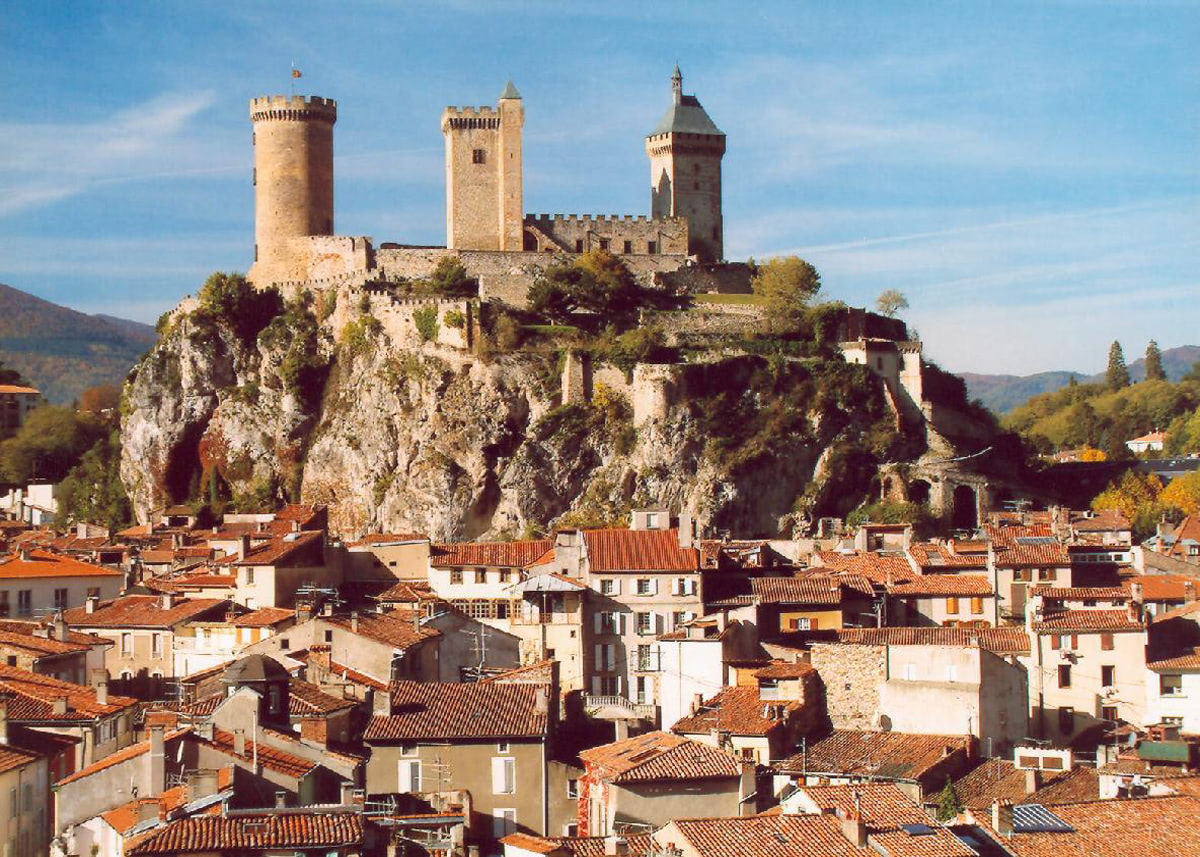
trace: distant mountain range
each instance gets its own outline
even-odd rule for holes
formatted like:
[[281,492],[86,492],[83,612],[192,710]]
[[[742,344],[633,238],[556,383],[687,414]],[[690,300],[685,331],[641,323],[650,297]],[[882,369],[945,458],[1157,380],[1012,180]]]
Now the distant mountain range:
[[19,371],[53,403],[71,403],[88,387],[107,383],[122,384],[128,372],[157,339],[153,327],[138,322],[102,315],[88,315],[50,302],[0,283],[0,360],[8,367]]
[[[1062,371],[1048,371],[1025,376],[959,373],[966,383],[970,397],[977,399],[994,412],[1003,413],[1022,405],[1030,398],[1041,393],[1051,392],[1067,385],[1073,375],[1079,383],[1104,381],[1105,373],[1090,375],[1078,372]],[[1178,381],[1200,358],[1200,346],[1189,345],[1162,350],[1162,362],[1169,380]],[[1129,363],[1130,378],[1135,382],[1142,380],[1145,374],[1144,357]]]

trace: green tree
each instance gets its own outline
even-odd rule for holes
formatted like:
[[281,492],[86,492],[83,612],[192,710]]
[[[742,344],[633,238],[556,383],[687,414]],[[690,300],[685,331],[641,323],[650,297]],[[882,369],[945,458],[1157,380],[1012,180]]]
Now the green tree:
[[79,413],[68,407],[45,405],[30,412],[20,430],[12,437],[0,443],[0,472],[5,480],[22,484],[32,479],[62,480],[104,432],[100,422],[92,415]]
[[[528,293],[530,310],[557,323],[569,323],[597,328],[602,325],[624,330],[635,325],[639,310],[644,307],[670,305],[677,302],[673,295],[663,292],[652,292],[639,287],[631,271],[620,258],[605,250],[594,250],[579,257],[571,263],[552,266],[544,271],[535,281]],[[580,312],[585,314],[582,318],[576,317]]]
[[241,274],[217,272],[209,277],[199,290],[198,301],[200,313],[228,324],[246,344],[252,344],[258,335],[284,307],[281,298],[276,288],[258,289],[246,280]]
[[452,256],[444,256],[438,262],[429,278],[429,283],[433,290],[439,293],[451,296],[470,296],[478,293],[478,281],[469,275],[459,258]]
[[773,258],[761,264],[752,282],[754,292],[762,296],[768,315],[783,332],[795,332],[802,329],[807,318],[809,304],[820,290],[820,275],[812,265],[796,256]]
[[937,820],[943,823],[953,821],[963,809],[952,783],[948,776],[945,785],[939,795],[936,816]]
[[888,317],[895,317],[900,310],[909,308],[909,303],[903,293],[894,289],[888,289],[881,293],[876,300],[876,308],[879,313]]
[[1158,344],[1152,339],[1147,346],[1144,358],[1145,366],[1145,380],[1150,381],[1166,381],[1167,377],[1162,362],[1162,356]]
[[116,529],[128,523],[131,516],[131,508],[119,472],[121,450],[119,432],[113,431],[90,448],[58,487],[60,516],[68,522],[87,522]]
[[1116,391],[1129,385],[1130,381],[1128,370],[1122,348],[1119,341],[1114,341],[1110,348],[1106,373],[1106,386],[1111,391]]

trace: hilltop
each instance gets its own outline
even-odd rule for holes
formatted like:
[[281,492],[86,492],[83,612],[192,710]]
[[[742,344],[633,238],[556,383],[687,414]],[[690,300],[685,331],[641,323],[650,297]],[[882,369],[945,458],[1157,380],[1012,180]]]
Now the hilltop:
[[[969,373],[958,373],[967,385],[969,395],[994,412],[1002,414],[1013,410],[1040,394],[1053,392],[1068,385],[1072,377],[1081,384],[1104,382],[1104,372],[1092,375],[1069,371],[1047,371],[1024,376]],[[1161,351],[1163,366],[1170,381],[1179,381],[1200,358],[1200,346],[1186,345]],[[1145,374],[1144,357],[1128,364],[1132,382],[1142,381]]]
[[0,360],[7,366],[19,371],[52,403],[68,403],[77,399],[84,389],[101,384],[121,385],[129,371],[155,341],[155,332],[151,326],[119,318],[86,314],[58,305],[4,284],[0,284]]

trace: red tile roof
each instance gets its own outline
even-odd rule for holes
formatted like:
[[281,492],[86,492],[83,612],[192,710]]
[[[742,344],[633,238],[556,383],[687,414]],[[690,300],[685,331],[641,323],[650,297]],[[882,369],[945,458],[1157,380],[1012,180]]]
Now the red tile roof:
[[1128,578],[1121,582],[1126,594],[1130,594],[1132,585],[1137,584],[1142,587],[1142,598],[1143,602],[1174,601],[1187,601],[1189,582],[1193,598],[1200,587],[1200,581],[1179,575],[1163,574],[1148,574]]
[[1071,522],[1072,529],[1078,532],[1108,532],[1129,530],[1131,526],[1129,521],[1120,513],[1114,510],[1103,510],[1095,513],[1090,517],[1076,519]]
[[170,608],[164,609],[162,597],[153,595],[129,595],[99,603],[94,612],[88,613],[85,606],[64,611],[64,618],[69,625],[87,628],[150,628],[169,629],[185,622],[197,620],[203,616],[223,616],[231,603],[225,599],[194,599],[176,598]]
[[273,538],[265,545],[253,548],[243,559],[234,559],[232,564],[239,566],[284,566],[295,559],[304,559],[305,552],[311,552],[315,555],[323,544],[325,534],[322,530],[291,532]]
[[894,783],[857,783],[834,785],[799,785],[798,790],[802,792],[823,812],[831,813],[838,812],[843,816],[858,806],[864,821],[870,829],[877,831],[896,829],[906,824],[931,824],[928,814]]
[[400,581],[372,597],[381,602],[409,604],[418,603],[422,601],[437,600],[438,596],[426,581]]
[[[62,785],[76,781],[149,752],[151,742],[147,739],[114,752],[92,764],[78,770],[58,781],[57,785]],[[190,733],[190,728],[166,732],[164,736],[164,744],[170,743]]]
[[696,714],[683,717],[671,727],[671,731],[680,734],[709,734],[715,729],[741,736],[763,736],[786,726],[788,719],[805,705],[802,701],[790,700],[765,701],[760,699],[758,686],[735,686],[726,688],[704,703]]
[[390,544],[400,542],[429,541],[429,535],[420,533],[403,533],[397,534],[373,533],[363,535],[359,540],[345,543],[347,548],[364,547],[383,544]]
[[297,717],[323,717],[335,712],[354,707],[357,703],[353,700],[347,700],[336,697],[322,691],[318,686],[292,677],[289,682],[289,715]]
[[839,578],[822,575],[799,578],[795,577],[780,578],[774,577],[751,578],[750,582],[754,600],[760,604],[807,604],[825,606],[835,606],[841,604],[843,597],[842,585]]
[[1072,828],[1071,832],[1019,833],[1003,838],[990,829],[990,813],[976,813],[976,821],[1017,857],[1174,857],[1200,853],[1200,826],[1196,822],[1200,809],[1200,800],[1189,796],[1168,796],[1134,799],[1113,799],[1054,805],[1047,809]]
[[1181,652],[1175,653],[1168,657],[1161,657],[1153,661],[1148,662],[1146,666],[1152,670],[1191,670],[1200,669],[1200,647],[1194,647]]
[[200,816],[173,821],[127,852],[128,856],[205,852],[246,853],[263,850],[289,850],[334,849],[346,846],[361,846],[364,838],[362,815],[356,812],[307,810],[303,811],[281,811],[223,816]]
[[[683,819],[675,819],[673,826],[694,852],[705,857],[861,857],[875,853],[869,848],[855,848],[842,833],[840,820],[831,815],[799,815],[781,814],[765,816]],[[658,832],[655,838],[660,844],[674,837],[670,826]]]
[[1066,547],[1060,543],[1046,544],[1024,544],[1015,542],[997,546],[995,554],[995,565],[1002,568],[1025,567],[1066,567],[1070,565],[1070,559]]
[[[298,779],[317,767],[316,763],[279,749],[259,740],[257,744],[257,761],[265,768]],[[212,740],[197,737],[197,739],[231,757],[245,761],[255,759],[255,742],[249,734],[245,738],[244,753],[240,755],[235,752],[235,734],[214,727]],[[259,725],[260,734],[269,734],[282,735]]]
[[887,587],[888,594],[899,596],[942,596],[951,597],[990,596],[994,594],[990,581],[984,576],[972,574],[925,574],[902,583],[893,583]]
[[965,567],[976,568],[986,568],[987,560],[986,555],[974,554],[954,554],[946,547],[940,544],[917,543],[909,546],[908,553],[918,565],[923,568]]
[[1037,595],[1049,600],[1102,600],[1111,601],[1118,600],[1123,602],[1129,598],[1129,593],[1120,587],[1070,587],[1036,586],[1030,590],[1030,595]]
[[295,611],[290,609],[275,607],[264,607],[249,612],[235,618],[232,624],[239,627],[267,627],[279,624],[295,618]]
[[400,681],[392,685],[390,697],[390,714],[372,717],[363,740],[380,742],[442,739],[476,741],[500,738],[545,738],[549,727],[548,704],[544,687],[532,684],[504,683],[474,683],[470,684]]
[[579,755],[589,770],[606,780],[619,783],[682,780],[722,779],[740,776],[740,762],[730,754],[699,742],[665,732],[652,732],[583,751]]
[[401,649],[406,649],[422,641],[441,636],[441,632],[435,629],[423,626],[419,628],[414,624],[412,610],[398,610],[387,613],[364,612],[357,615],[357,631],[353,631],[353,619],[348,616],[316,616],[317,621],[329,624],[350,631],[364,637]]
[[1034,628],[1038,633],[1103,631],[1121,632],[1144,631],[1147,623],[1140,621],[1131,621],[1126,610],[1081,609],[1046,612],[1040,621],[1034,622]]
[[85,653],[90,651],[91,646],[85,643],[58,640],[52,637],[43,637],[30,634],[16,633],[0,629],[0,648],[11,649],[20,649],[31,654],[36,658]]
[[901,581],[909,579],[916,573],[905,557],[892,554],[883,554],[874,552],[846,554],[835,551],[821,551],[816,555],[817,563],[813,568],[823,568],[862,575],[877,585],[883,585],[891,581]]
[[650,571],[699,571],[699,552],[696,548],[680,549],[677,530],[651,530],[600,529],[581,531],[591,572]]
[[[101,817],[119,834],[125,834],[143,820],[143,807],[153,804],[158,806],[160,811],[171,812],[188,803],[188,785],[181,785],[163,791],[158,797],[139,798],[110,811],[103,813]],[[229,789],[233,780],[233,765],[218,769],[217,785],[219,790]]]
[[776,661],[754,673],[754,678],[777,680],[799,679],[816,672],[814,667],[806,661]]
[[[544,837],[518,833],[500,839],[502,843],[536,853],[550,853],[559,849],[564,851],[571,857],[606,857],[606,837],[601,836],[581,837]],[[652,837],[648,834],[638,834],[622,833],[621,837],[626,841],[631,857],[641,857],[649,852]]]
[[1028,653],[1030,649],[1029,637],[1023,627],[1012,626],[991,628],[913,627],[895,627],[852,629],[845,629],[837,631],[839,643],[847,644],[882,645],[921,645],[962,646],[975,645],[998,654],[1014,654]]
[[1042,772],[1042,786],[1031,794],[1027,790],[1027,771],[1019,768],[1011,761],[993,757],[954,782],[955,792],[964,806],[975,809],[988,809],[998,798],[1016,803],[1050,803],[1097,799],[1099,795],[1099,778],[1094,768],[1078,768],[1062,773]]
[[806,753],[796,755],[779,764],[781,771],[817,774],[836,774],[883,779],[918,779],[943,760],[947,751],[966,750],[972,746],[971,736],[919,735],[906,733],[835,730],[829,736],[809,745]]
[[0,579],[52,578],[81,576],[90,577],[112,577],[123,580],[124,572],[81,561],[73,557],[53,553],[43,550],[32,550],[28,560],[22,559],[19,553],[0,558]]
[[[8,717],[10,721],[30,723],[72,722],[106,716],[134,708],[137,704],[137,699],[109,694],[107,704],[99,704],[95,689],[0,664],[0,691],[9,694]],[[54,713],[55,701],[66,697],[66,712],[59,714]]]
[[536,560],[554,545],[552,539],[487,543],[479,542],[433,544],[430,553],[430,566],[437,567],[481,566],[515,568],[522,568]]

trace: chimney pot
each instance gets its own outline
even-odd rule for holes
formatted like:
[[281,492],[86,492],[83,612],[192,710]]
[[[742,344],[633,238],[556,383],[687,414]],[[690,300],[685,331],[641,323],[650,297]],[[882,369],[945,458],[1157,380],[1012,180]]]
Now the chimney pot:
[[350,618],[351,631],[356,634],[359,632],[359,617],[357,611],[352,611]]
[[234,730],[234,754],[238,756],[244,756],[246,752],[245,739],[245,735],[244,730],[239,728]]
[[20,559],[24,562],[29,562],[32,558],[32,553],[31,548],[27,543],[20,546]]
[[150,745],[150,797],[157,797],[166,789],[165,746],[165,726],[159,722],[149,725]]
[[92,683],[96,691],[96,695],[97,705],[108,705],[108,674],[106,669],[101,668],[92,670]]
[[1034,793],[1041,787],[1041,770],[1037,768],[1027,768],[1025,771],[1025,791],[1028,796]]
[[287,803],[287,792],[283,790],[275,790],[275,807],[281,809],[286,807]]
[[250,552],[251,538],[250,534],[244,533],[239,536],[238,547],[238,560],[244,560]]
[[99,598],[95,596],[88,596],[85,602],[85,611],[88,615],[94,613],[98,605]]
[[69,711],[68,697],[64,695],[59,695],[53,700],[52,707],[53,713],[56,715],[64,715]]
[[0,696],[0,745],[8,745],[8,718],[7,714],[8,708],[8,699]]
[[841,821],[842,832],[851,845],[857,848],[864,848],[867,844],[867,830],[866,825],[858,812],[851,809]]
[[992,806],[992,826],[996,833],[1007,838],[1013,836],[1013,806],[1010,800],[997,800]]
[[171,610],[175,605],[175,601],[174,594],[170,592],[164,592],[161,596],[161,608],[164,610]]

